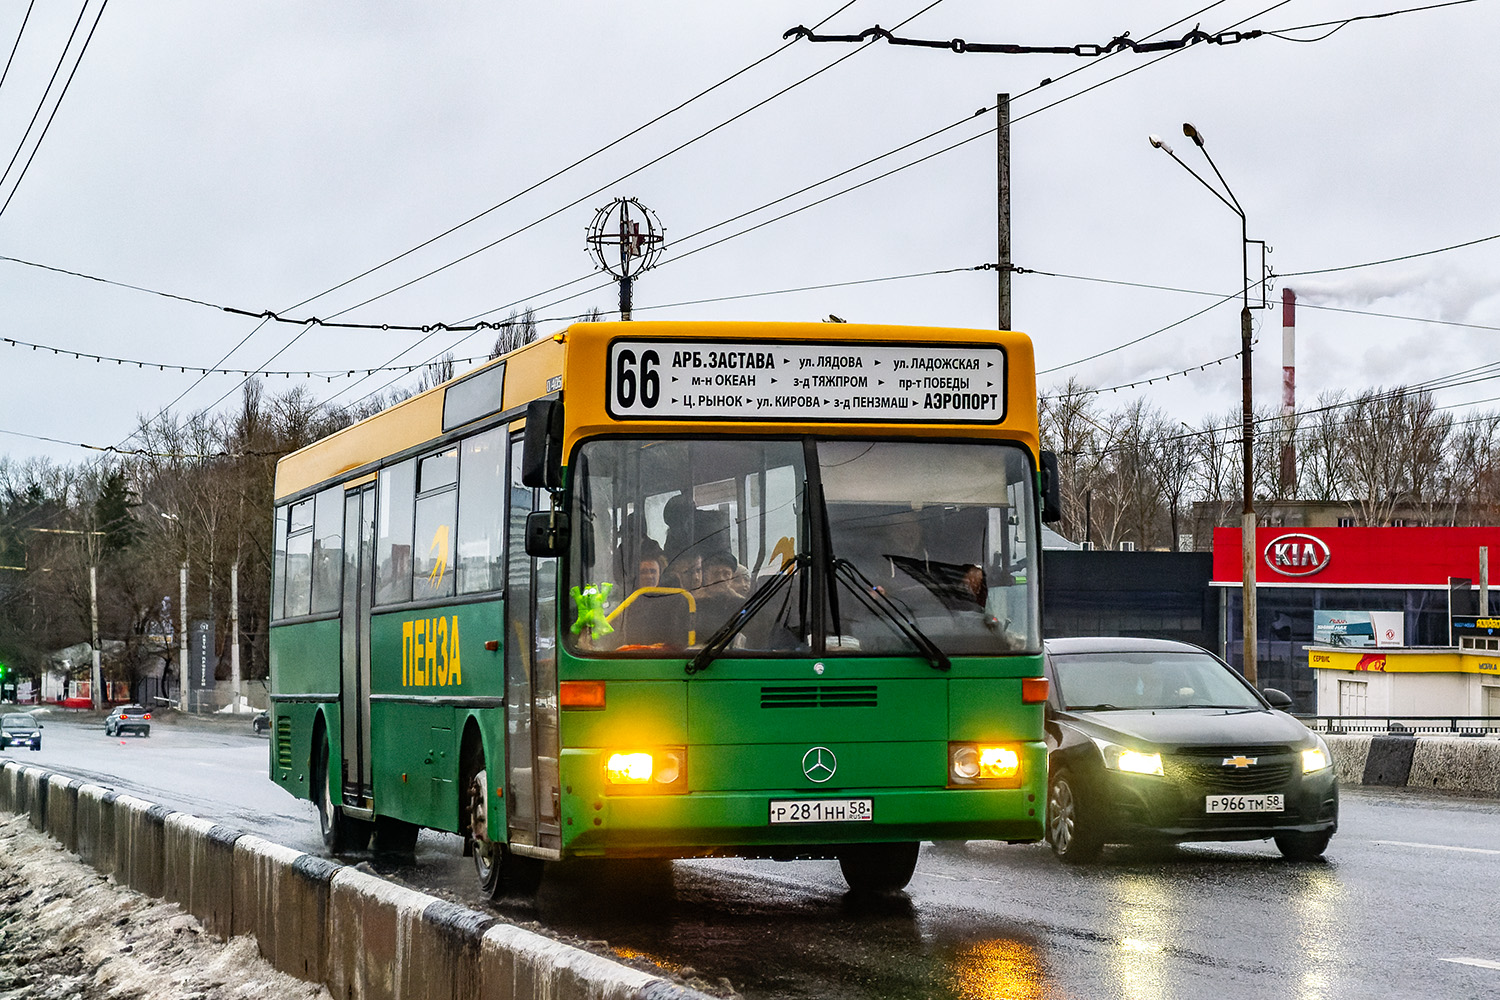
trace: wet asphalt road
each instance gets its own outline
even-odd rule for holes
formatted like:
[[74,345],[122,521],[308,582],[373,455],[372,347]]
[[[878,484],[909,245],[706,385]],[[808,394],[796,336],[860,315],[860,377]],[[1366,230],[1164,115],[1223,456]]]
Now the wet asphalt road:
[[[1270,842],[1157,850],[1109,849],[1099,864],[1063,867],[1042,847],[975,842],[958,849],[926,846],[906,895],[864,904],[847,896],[836,863],[723,861],[567,866],[550,872],[534,905],[505,905],[502,913],[680,969],[688,965],[709,982],[725,976],[749,998],[1014,998],[1020,1000],[1080,998],[1476,998],[1500,995],[1500,803],[1396,790],[1344,789],[1341,827],[1323,863],[1285,863]],[[149,740],[105,738],[97,722],[48,718],[41,752],[10,751],[5,755],[70,773],[307,850],[319,850],[315,811],[266,779],[267,740],[250,734],[248,720],[227,725],[190,721],[159,725]],[[399,879],[480,905],[455,837],[423,834],[416,863],[389,869]]]

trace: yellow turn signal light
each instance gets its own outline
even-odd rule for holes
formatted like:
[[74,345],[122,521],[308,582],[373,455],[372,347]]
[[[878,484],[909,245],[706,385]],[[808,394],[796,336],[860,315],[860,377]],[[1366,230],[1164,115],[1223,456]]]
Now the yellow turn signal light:
[[653,773],[653,760],[651,754],[644,752],[616,753],[610,756],[606,765],[606,772],[609,781],[619,784],[643,784],[650,781]]

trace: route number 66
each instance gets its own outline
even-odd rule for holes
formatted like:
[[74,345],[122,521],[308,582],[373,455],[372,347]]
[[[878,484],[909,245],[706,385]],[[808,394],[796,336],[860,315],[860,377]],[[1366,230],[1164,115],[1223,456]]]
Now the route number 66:
[[634,408],[638,392],[642,406],[653,409],[660,399],[660,377],[657,370],[660,364],[659,354],[654,350],[642,350],[638,360],[635,351],[624,348],[617,353],[615,364],[615,393],[617,406],[623,410]]

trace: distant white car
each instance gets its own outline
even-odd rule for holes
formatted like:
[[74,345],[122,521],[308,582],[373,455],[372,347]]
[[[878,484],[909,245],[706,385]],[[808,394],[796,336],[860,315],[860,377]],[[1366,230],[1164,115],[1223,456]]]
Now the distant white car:
[[150,737],[151,715],[149,711],[140,705],[128,704],[115,707],[105,721],[105,732],[107,736],[117,736],[129,731],[141,736]]

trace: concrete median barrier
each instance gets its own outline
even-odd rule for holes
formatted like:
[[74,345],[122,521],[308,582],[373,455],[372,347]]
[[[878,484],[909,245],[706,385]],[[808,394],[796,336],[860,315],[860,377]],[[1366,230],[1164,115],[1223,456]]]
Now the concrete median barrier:
[[251,835],[239,836],[233,846],[233,933],[255,935],[261,954],[279,970],[308,981],[325,983],[328,963],[329,883],[340,866],[328,860],[313,857]]
[[254,935],[262,955],[276,968],[309,982],[325,984],[339,1000],[707,1000],[708,996],[623,964],[497,921],[491,915],[390,883],[379,877],[60,774],[8,762],[0,766],[0,805],[53,836],[95,869],[144,894],[167,898],[198,918],[214,936]]
[[25,804],[23,811],[27,814],[29,823],[33,829],[44,832],[46,828],[46,799],[47,787],[46,780],[48,772],[40,768],[23,765],[19,779],[19,793]]
[[114,800],[115,874],[117,881],[147,895],[160,897],[163,892],[163,875],[165,864],[165,821],[171,810],[136,797],[121,795]]
[[184,813],[171,813],[164,822],[164,840],[163,896],[198,918],[206,932],[222,940],[232,937],[234,889],[234,845],[242,833]]
[[77,853],[76,810],[78,788],[81,782],[63,775],[52,773],[46,776],[46,832],[71,852]]
[[1472,738],[1452,737],[1417,739],[1406,784],[1411,787],[1422,787],[1492,796],[1500,795],[1500,741]]
[[116,865],[115,838],[115,801],[119,794],[100,786],[85,784],[78,789],[75,823],[78,853],[81,859],[106,876],[114,873]]
[[1324,738],[1332,755],[1336,775],[1339,782],[1345,784],[1362,784],[1371,737],[1367,735],[1325,735]]

